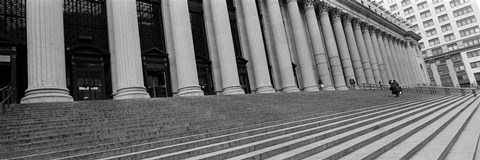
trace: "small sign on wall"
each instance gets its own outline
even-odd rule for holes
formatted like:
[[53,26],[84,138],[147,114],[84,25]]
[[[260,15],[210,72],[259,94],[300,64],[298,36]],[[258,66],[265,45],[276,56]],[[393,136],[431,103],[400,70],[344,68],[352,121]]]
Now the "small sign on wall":
[[11,62],[11,58],[10,55],[0,55],[0,62]]

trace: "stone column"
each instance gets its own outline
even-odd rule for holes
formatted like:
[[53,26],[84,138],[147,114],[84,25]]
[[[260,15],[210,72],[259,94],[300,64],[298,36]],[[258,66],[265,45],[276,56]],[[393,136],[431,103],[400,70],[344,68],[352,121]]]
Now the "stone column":
[[396,51],[395,57],[396,57],[398,63],[397,63],[399,67],[396,69],[399,69],[400,77],[399,75],[399,80],[396,81],[398,81],[402,84],[406,84],[407,83],[406,78],[407,80],[407,77],[405,73],[405,68],[404,61],[402,57],[403,52],[402,54],[401,45],[400,47],[401,40],[398,38],[397,37],[394,45],[396,49],[395,51]]
[[320,2],[319,9],[320,20],[322,27],[322,28],[324,35],[324,39],[326,39],[325,43],[327,50],[327,52],[329,59],[331,71],[332,74],[335,87],[338,90],[349,90],[346,86],[345,80],[342,69],[341,63],[339,57],[338,50],[329,17],[328,11],[329,7],[327,3],[325,2]]
[[366,44],[367,51],[369,56],[371,67],[372,65],[372,70],[375,81],[373,84],[375,84],[382,80],[381,79],[380,73],[377,60],[375,54],[376,54],[374,49],[372,40],[370,35],[373,30],[372,26],[371,26],[366,23],[364,23],[360,26],[362,26],[362,31],[364,40]]
[[347,41],[347,45],[350,52],[350,55],[355,74],[357,84],[363,84],[367,82],[365,77],[365,73],[362,64],[362,62],[360,57],[358,48],[353,29],[352,30],[351,15],[347,14],[345,14],[342,18],[345,35]]
[[282,86],[282,92],[298,92],[299,90],[296,84],[292,66],[292,61],[290,57],[289,49],[282,17],[278,0],[267,0],[267,4],[269,13],[271,20],[271,27],[273,31],[273,37],[278,64],[280,71]]
[[268,69],[268,65],[264,46],[262,33],[257,12],[253,12],[257,10],[255,0],[242,0],[241,3],[243,11],[243,14],[245,22],[246,30],[249,46],[249,50],[251,57],[251,63],[253,63],[256,85],[257,89],[256,90],[257,93],[273,93],[275,92],[270,81],[270,77]]
[[[392,69],[390,65],[390,62],[388,57],[389,53],[388,52],[390,51],[387,51],[387,47],[385,47],[384,38],[385,40],[385,32],[381,32],[379,36],[377,33],[377,41],[381,51],[383,60],[384,62],[385,70],[387,75],[387,79],[386,82],[388,82],[388,80],[390,80],[394,79]],[[389,83],[384,83],[384,84],[388,84]]]
[[110,15],[107,16],[110,19],[109,28],[115,36],[112,41],[115,52],[114,62],[116,70],[116,77],[111,78],[115,78],[118,86],[114,99],[150,98],[144,86],[140,45],[138,25],[131,25],[134,24],[138,24],[136,8],[136,0],[121,0],[123,1],[108,0],[107,3]]
[[312,43],[317,70],[321,80],[324,86],[323,90],[328,91],[335,90],[331,81],[331,77],[330,73],[328,69],[328,63],[326,57],[325,49],[323,43],[322,35],[321,35],[313,3],[314,0],[305,0],[305,13],[307,21],[307,25],[309,30],[310,36]]
[[398,64],[397,60],[394,55],[395,55],[396,52],[394,51],[396,50],[393,45],[393,36],[389,35],[388,35],[386,43],[387,49],[387,53],[389,50],[389,62],[391,62],[391,65],[390,63],[393,73],[394,79],[391,80],[398,80],[399,78],[399,72],[398,67],[400,67],[396,64]]
[[210,1],[212,10],[214,31],[216,42],[216,46],[218,54],[220,64],[220,68],[222,77],[222,85],[223,89],[222,94],[226,95],[233,94],[244,94],[244,90],[240,86],[237,67],[236,62],[232,36],[230,26],[226,1],[218,0]]
[[[374,28],[371,35],[373,46],[375,51],[375,55],[378,65],[381,78],[381,82],[384,84],[388,83],[388,78],[385,67],[385,64],[382,57],[382,53],[380,47],[379,48],[377,37],[380,29]],[[376,81],[377,85],[379,82],[380,81]]]
[[[211,1],[203,1],[203,9],[204,23],[207,41],[209,58],[211,63],[210,62],[210,67],[212,75],[213,80],[213,84],[215,95],[221,95],[223,91],[222,78],[219,59],[218,57],[217,44],[217,40],[214,33],[215,31],[215,27],[214,27],[212,11],[211,5]],[[253,82],[249,84],[251,85],[251,86],[256,84]],[[249,65],[249,63],[246,64]],[[239,30],[241,29],[240,27]]]
[[191,30],[189,13],[187,0],[168,0],[170,12],[171,27],[173,40],[173,45],[175,53],[175,60],[177,69],[178,87],[178,96],[197,96],[204,95],[199,85],[194,50],[192,33]]
[[[331,14],[330,14],[332,21],[335,36],[340,55],[342,67],[343,67],[343,71],[345,78],[347,82],[351,79],[355,79],[355,76],[350,55],[349,50],[345,36],[341,20],[341,10],[337,8],[331,10]],[[347,85],[351,85],[348,82]]]
[[299,10],[297,0],[287,0],[287,6],[290,19],[294,36],[294,40],[299,61],[300,69],[303,82],[303,91],[320,91],[317,85],[317,81],[315,77],[315,72],[313,67],[313,63],[311,58],[311,54],[308,49],[307,41],[307,37],[305,33],[305,30]]
[[22,98],[21,103],[61,102],[73,101],[66,86],[65,48],[64,45],[63,10],[63,0],[57,0],[41,1],[33,0],[26,1],[27,21],[27,52],[28,86],[24,98]]
[[366,83],[370,84],[374,84],[375,82],[368,53],[364,39],[362,34],[361,25],[360,27],[361,22],[356,18],[355,17],[352,21],[353,26],[354,30],[355,38],[358,48],[360,56],[360,60],[361,59],[364,72],[365,73]]
[[402,41],[401,45],[400,45],[402,53],[401,55],[403,60],[403,64],[405,67],[404,66],[406,79],[406,84],[413,84],[413,78],[412,73],[414,73],[414,71],[411,64],[409,59],[408,58],[408,53],[406,49],[406,45],[407,45],[405,41]]
[[175,56],[175,52],[174,48],[173,39],[172,29],[170,15],[169,1],[163,1],[162,5],[162,9],[165,38],[165,42],[166,50],[168,54],[169,63],[169,67],[171,83],[171,89],[173,96],[177,96],[178,92],[178,85],[177,70]]
[[415,84],[421,84],[422,82],[421,76],[422,76],[420,67],[419,66],[416,61],[416,53],[414,49],[414,45],[413,42],[409,42],[408,47],[409,56],[411,61],[412,66],[415,72],[414,76],[415,78]]

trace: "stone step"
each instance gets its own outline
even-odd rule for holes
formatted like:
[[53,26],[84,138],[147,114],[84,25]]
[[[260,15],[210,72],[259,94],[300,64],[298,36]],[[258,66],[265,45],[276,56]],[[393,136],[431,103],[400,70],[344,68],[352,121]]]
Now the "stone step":
[[[479,159],[478,147],[479,143],[480,135],[480,109],[477,108],[461,133],[458,138],[451,147],[446,156],[445,159],[450,160],[464,160],[462,159],[469,160],[476,160],[475,158]],[[476,152],[477,149],[477,154]]]
[[[461,134],[479,106],[480,102],[479,99],[473,103],[467,106],[457,117],[453,117],[440,126],[437,130],[437,133],[433,133],[427,138],[423,142],[416,146],[416,148],[412,149],[412,153],[404,157],[414,160],[420,160],[429,158],[444,159],[449,152],[454,143],[458,140],[459,135]],[[413,135],[411,138],[421,137]],[[422,130],[418,133],[423,132]],[[405,142],[407,142],[408,138]],[[423,129],[426,130],[427,128]]]
[[[213,146],[203,146],[199,148],[203,151],[210,150],[210,151],[221,150],[217,152],[225,152],[226,152],[232,156],[241,152],[250,151],[264,147],[268,147],[268,145],[273,145],[280,142],[287,141],[293,138],[299,138],[317,133],[318,132],[326,131],[330,129],[333,129],[342,125],[348,125],[354,122],[355,120],[350,121],[344,120],[342,124],[341,121],[334,123],[330,123],[329,126],[312,128],[305,131],[300,131],[300,133],[297,132],[284,135],[280,137],[275,137],[264,140],[267,144],[265,145],[259,141],[253,141],[254,144],[249,144],[241,146],[234,147],[231,151],[227,150],[221,151],[222,147],[218,148],[214,146],[221,146],[228,147],[236,142],[224,142],[220,144],[213,144]],[[197,154],[200,152],[193,149],[185,150],[178,153],[173,153],[164,155],[157,157],[153,158],[164,158],[169,157],[175,159],[181,158],[182,159],[187,157],[195,156],[191,154]],[[340,129],[336,132],[345,132],[354,127],[343,127],[340,131]],[[357,124],[356,128],[369,123],[364,123],[362,124]],[[140,155],[144,155],[140,154],[130,154],[127,156]],[[372,122],[379,119],[370,119],[371,123]],[[334,135],[336,133],[331,133],[330,136]],[[248,141],[245,143],[250,143],[252,141]],[[154,153],[154,151],[150,151],[150,153]],[[390,114],[391,117],[394,114]],[[139,158],[144,158],[143,156]],[[212,150],[210,149],[215,148]],[[225,153],[218,153],[223,154]],[[382,116],[385,117],[387,116]]]
[[[421,112],[400,115],[371,124],[363,128],[357,129],[345,134],[338,135],[329,139],[322,140],[300,148],[271,157],[271,159],[276,159],[280,157],[292,159],[335,159],[340,158],[355,150],[360,148],[373,142],[382,142],[380,139],[390,134],[403,129],[408,126],[415,126],[412,124],[416,124],[424,122],[426,117],[435,118],[437,115],[449,110],[451,107],[467,100],[467,98],[461,98],[461,100],[454,100],[444,103],[429,104],[428,106],[418,106]],[[368,132],[362,132],[369,127],[375,127],[375,130],[368,130]],[[360,159],[360,156],[355,158]]]
[[[130,152],[136,150],[142,150],[154,147],[158,147],[163,145],[166,144],[164,141],[159,141],[161,142],[142,144],[144,145],[127,146],[122,148],[116,149],[107,150],[107,151],[93,153],[76,156],[75,157],[75,159],[96,159],[102,157],[110,156],[124,152]],[[305,121],[317,121],[314,119],[318,119],[317,117],[313,117],[312,119],[303,120],[300,122],[290,122],[291,125],[296,125],[300,124]],[[367,110],[365,109],[360,109],[356,110],[347,112],[345,113],[356,113],[360,110]],[[257,133],[260,133],[264,131],[262,130],[258,130],[257,128],[257,131],[253,131],[250,133],[247,134]],[[236,136],[240,135],[245,135],[245,133],[243,133],[233,132],[237,135]],[[229,134],[231,135],[224,135],[230,138],[234,137],[235,135]],[[276,128],[284,128],[285,125],[279,126],[277,124]],[[371,108],[377,110],[378,110],[378,108],[370,107]],[[323,116],[326,117],[331,117],[331,115],[327,116]],[[223,138],[217,138],[217,140],[220,139],[220,140]],[[344,113],[341,113],[337,115],[340,115]],[[244,129],[240,129],[241,132]],[[190,145],[186,145],[187,148]],[[167,143],[167,144],[171,144],[172,143]],[[410,103],[414,103],[416,102],[412,102]],[[202,142],[200,143],[204,143],[206,142]],[[70,157],[70,158],[74,158],[74,157]],[[405,103],[400,103],[403,104]],[[271,128],[273,127],[268,127]]]
[[[390,159],[395,156],[401,156],[405,155],[408,151],[416,146],[414,142],[410,143],[403,143],[411,140],[416,141],[421,141],[417,143],[417,144],[424,140],[431,135],[431,132],[435,132],[436,127],[438,127],[444,124],[458,113],[463,109],[473,102],[473,97],[462,103],[458,102],[455,104],[445,108],[440,111],[433,114],[427,117],[407,126],[399,130],[389,134],[380,139],[379,139],[374,142],[364,146],[358,146],[357,149],[346,156],[342,159],[348,159],[354,157],[361,159],[370,159],[377,158],[384,159],[382,158]],[[403,145],[413,145],[409,147]],[[404,154],[400,154],[404,152]]]

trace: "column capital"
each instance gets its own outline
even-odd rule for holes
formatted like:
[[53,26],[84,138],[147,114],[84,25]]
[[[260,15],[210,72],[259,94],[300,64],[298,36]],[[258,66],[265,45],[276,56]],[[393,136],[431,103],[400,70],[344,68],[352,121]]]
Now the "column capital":
[[362,32],[368,32],[369,29],[368,29],[370,25],[366,22],[360,22],[360,25]]
[[375,28],[374,31],[377,36],[381,36],[380,35],[383,31],[379,28]]
[[354,18],[352,15],[347,13],[343,13],[341,16],[341,19],[343,24],[350,23],[351,23]]
[[328,12],[331,8],[331,7],[328,3],[324,1],[319,1],[321,2],[317,3],[317,12],[320,14],[324,13],[325,12],[329,13]]
[[375,30],[378,28],[372,25],[368,25],[368,30],[370,34],[375,33]]
[[362,22],[359,18],[353,17],[351,18],[351,22],[353,26],[353,28],[360,27],[360,26]]
[[341,20],[341,17],[343,13],[339,8],[333,8],[329,11],[329,15],[332,21],[333,24],[333,21]]
[[315,0],[300,0],[299,3],[303,6],[305,10],[310,9],[314,9],[314,4]]

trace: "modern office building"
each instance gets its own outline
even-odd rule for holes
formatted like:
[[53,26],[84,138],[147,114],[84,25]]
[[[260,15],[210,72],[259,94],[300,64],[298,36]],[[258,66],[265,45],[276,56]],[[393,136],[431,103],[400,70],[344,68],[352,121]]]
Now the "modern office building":
[[178,96],[198,96],[203,95],[287,92],[330,90],[345,90],[351,85],[347,82],[353,78],[358,84],[385,84],[394,79],[405,85],[429,84],[417,41],[421,39],[403,23],[392,17],[376,4],[366,0],[319,1],[309,0],[140,0],[0,0],[0,66],[1,86],[12,83],[19,89],[16,96],[23,103],[110,99],[121,99]]
[[479,1],[475,0],[383,0],[381,3],[393,14],[403,17],[422,38],[419,43],[423,55],[425,59],[430,81],[434,85],[447,87],[470,86],[480,84],[480,24],[477,19],[480,18]]

